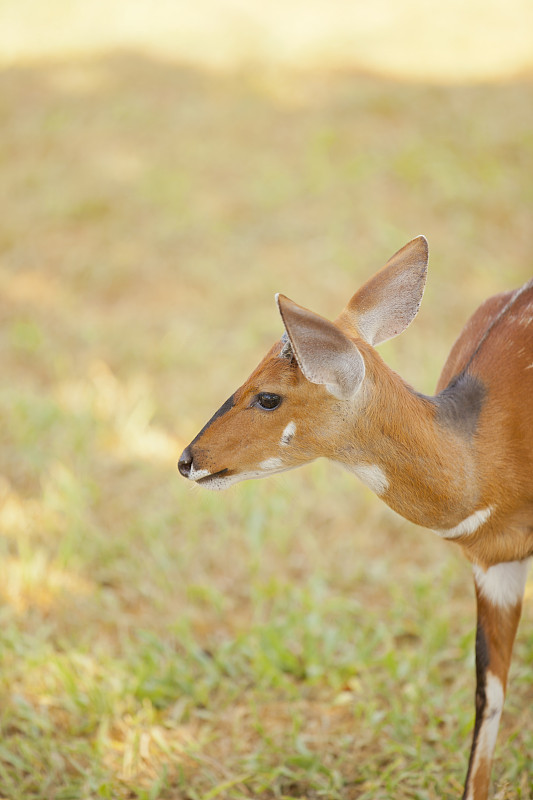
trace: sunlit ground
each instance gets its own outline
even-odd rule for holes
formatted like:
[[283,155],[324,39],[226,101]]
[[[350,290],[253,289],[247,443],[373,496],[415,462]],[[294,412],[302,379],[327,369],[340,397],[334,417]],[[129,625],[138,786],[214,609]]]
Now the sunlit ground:
[[[363,281],[414,234],[425,233],[430,241],[430,279],[418,319],[404,335],[380,348],[387,361],[421,391],[431,392],[450,346],[469,315],[487,295],[522,284],[532,274],[533,24],[530,3],[448,3],[437,10],[425,3],[260,3],[23,2],[0,5],[0,371],[0,796],[14,800],[68,798],[221,798],[436,799],[460,797],[472,725],[474,600],[469,567],[453,547],[397,518],[350,476],[320,464],[269,481],[245,483],[219,496],[192,490],[176,473],[179,452],[227,396],[243,381],[282,329],[272,296],[278,290],[325,315],[334,316]],[[501,800],[531,798],[533,617],[529,584],[497,754],[493,795]]]
[[350,68],[401,79],[463,83],[470,80],[505,79],[529,70],[533,61],[533,8],[529,0],[451,0],[443,5],[420,0],[397,3],[387,0],[375,0],[371,3],[349,0],[271,0],[267,3],[238,0],[198,0],[194,4],[185,0],[168,0],[154,4],[146,0],[96,0],[92,2],[55,0],[40,3],[33,0],[23,0],[0,8],[0,39],[3,59],[8,63],[61,57],[99,54],[120,48],[201,67],[230,70],[245,65],[306,69]]

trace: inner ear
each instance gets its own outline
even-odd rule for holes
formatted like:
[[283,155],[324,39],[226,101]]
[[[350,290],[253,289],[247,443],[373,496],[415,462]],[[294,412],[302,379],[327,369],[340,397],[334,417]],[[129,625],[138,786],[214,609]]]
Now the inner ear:
[[362,383],[365,373],[364,361],[357,347],[335,324],[315,313],[295,303],[283,295],[277,295],[276,300],[297,362],[304,376],[312,383],[324,385],[331,394],[340,399],[345,399],[355,394]]
[[371,344],[376,345],[399,334],[408,327],[416,315],[420,306],[426,281],[428,260],[428,243],[424,236],[419,236],[409,242],[389,259],[385,267],[368,280],[354,296],[339,318],[340,323],[347,322],[356,327],[361,337]]

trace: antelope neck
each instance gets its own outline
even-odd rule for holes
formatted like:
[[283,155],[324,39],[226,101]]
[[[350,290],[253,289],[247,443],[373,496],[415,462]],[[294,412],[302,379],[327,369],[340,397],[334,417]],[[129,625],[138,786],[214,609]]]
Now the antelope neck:
[[380,496],[390,507],[409,520],[425,527],[441,529],[453,528],[475,510],[478,496],[472,434],[474,422],[471,418],[467,425],[460,411],[471,388],[470,380],[460,381],[435,397],[427,397],[417,393],[379,359],[379,377],[374,370],[367,370],[369,385],[367,399],[361,414],[357,416],[348,448],[351,452],[352,466],[357,462],[377,466],[387,479],[387,490]]

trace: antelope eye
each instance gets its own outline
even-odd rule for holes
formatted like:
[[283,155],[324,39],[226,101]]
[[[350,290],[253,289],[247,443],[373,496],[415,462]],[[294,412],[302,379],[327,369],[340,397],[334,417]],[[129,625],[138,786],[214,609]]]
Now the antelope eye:
[[263,409],[268,410],[272,410],[276,408],[281,404],[282,398],[278,395],[271,393],[263,392],[257,395],[257,404]]

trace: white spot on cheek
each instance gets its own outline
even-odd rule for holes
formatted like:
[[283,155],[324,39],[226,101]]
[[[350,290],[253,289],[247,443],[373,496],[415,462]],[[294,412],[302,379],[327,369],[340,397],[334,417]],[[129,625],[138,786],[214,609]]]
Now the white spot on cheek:
[[434,531],[439,535],[445,538],[450,539],[456,538],[463,535],[468,535],[472,534],[488,520],[493,510],[490,506],[488,508],[479,510],[475,512],[454,527],[449,529],[438,530]]
[[485,571],[476,564],[473,568],[474,576],[477,587],[483,596],[495,605],[503,608],[516,605],[523,597],[527,575],[531,560],[529,558],[522,561],[507,562],[498,564]]
[[259,467],[264,470],[268,470],[279,469],[282,465],[282,458],[273,457],[268,459],[267,459],[260,463]]
[[383,469],[377,465],[354,464],[354,465],[336,462],[349,471],[354,473],[364,484],[379,496],[385,493],[389,486],[389,482]]
[[296,429],[296,425],[293,420],[287,424],[284,430],[280,441],[280,445],[285,446],[289,444],[295,433]]

